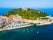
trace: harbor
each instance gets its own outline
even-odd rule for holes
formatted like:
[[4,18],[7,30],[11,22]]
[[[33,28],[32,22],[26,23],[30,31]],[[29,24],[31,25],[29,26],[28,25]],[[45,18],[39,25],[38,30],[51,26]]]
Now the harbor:
[[27,19],[23,19],[19,16],[15,16],[14,15],[7,17],[3,16],[5,17],[1,16],[0,17],[0,31],[9,30],[20,28],[28,27],[33,25],[37,26],[48,25],[53,23],[53,17],[48,17],[51,18],[47,20],[43,19],[31,20]]

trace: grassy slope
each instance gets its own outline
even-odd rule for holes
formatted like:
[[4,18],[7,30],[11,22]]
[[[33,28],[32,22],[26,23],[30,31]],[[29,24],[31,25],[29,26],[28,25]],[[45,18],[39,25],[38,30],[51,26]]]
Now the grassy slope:
[[2,15],[5,16],[16,15],[20,15],[22,18],[35,20],[36,19],[40,17],[44,17],[49,15],[45,13],[40,11],[41,10],[35,10],[27,8],[27,10],[20,8],[18,9],[13,9]]

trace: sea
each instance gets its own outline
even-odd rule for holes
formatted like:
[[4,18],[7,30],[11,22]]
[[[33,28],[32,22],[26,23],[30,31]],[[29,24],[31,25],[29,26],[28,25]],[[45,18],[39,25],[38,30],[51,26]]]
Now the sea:
[[[47,25],[37,26],[33,25],[25,28],[19,28],[11,30],[0,31],[0,40],[53,40],[53,24],[51,24]],[[37,10],[41,10],[41,11],[46,13],[50,15],[51,16],[53,16],[53,8],[33,8],[31,9]],[[13,8],[0,8],[0,16],[5,13],[12,9]]]

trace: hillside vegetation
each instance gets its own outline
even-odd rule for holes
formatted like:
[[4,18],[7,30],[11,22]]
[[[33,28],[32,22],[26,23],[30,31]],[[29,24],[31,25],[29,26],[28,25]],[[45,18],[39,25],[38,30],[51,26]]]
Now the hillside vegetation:
[[35,10],[27,8],[28,9],[24,8],[20,8],[18,9],[13,9],[9,11],[2,15],[5,16],[16,15],[18,15],[25,19],[30,19],[34,20],[40,17],[45,17],[49,15],[44,12],[39,11],[41,10]]

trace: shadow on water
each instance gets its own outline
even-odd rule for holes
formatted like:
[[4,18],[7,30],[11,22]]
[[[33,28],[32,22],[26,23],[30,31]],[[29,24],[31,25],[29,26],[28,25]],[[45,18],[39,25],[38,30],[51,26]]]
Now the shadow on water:
[[0,40],[53,40],[53,24],[49,25],[41,26],[32,26],[24,28],[14,29],[15,30],[10,30],[6,31],[8,30],[4,31],[1,31],[0,34]]

